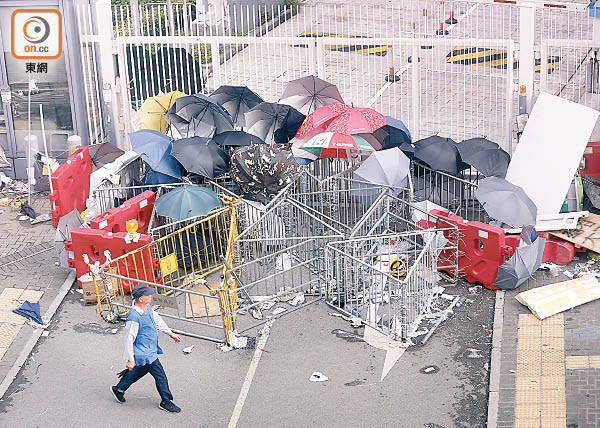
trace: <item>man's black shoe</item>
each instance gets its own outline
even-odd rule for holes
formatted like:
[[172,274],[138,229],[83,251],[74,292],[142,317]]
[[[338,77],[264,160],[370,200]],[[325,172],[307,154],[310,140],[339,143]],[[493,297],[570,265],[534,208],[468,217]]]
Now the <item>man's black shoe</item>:
[[117,387],[116,386],[112,386],[111,389],[112,393],[117,401],[120,403],[125,403],[126,401],[124,396],[124,392],[119,391]]
[[182,410],[181,409],[171,401],[163,401],[159,404],[159,408],[168,412],[174,413],[178,413]]

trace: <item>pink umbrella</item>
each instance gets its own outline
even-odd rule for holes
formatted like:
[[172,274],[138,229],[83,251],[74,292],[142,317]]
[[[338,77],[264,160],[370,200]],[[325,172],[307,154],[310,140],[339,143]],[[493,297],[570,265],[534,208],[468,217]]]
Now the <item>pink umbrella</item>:
[[344,112],[352,109],[352,107],[338,103],[334,103],[318,108],[306,118],[304,122],[296,134],[296,138],[303,139],[309,138],[321,132],[323,132],[328,122],[337,117]]
[[372,133],[377,129],[387,124],[385,116],[370,108],[364,108],[354,107],[343,111],[327,124],[327,132],[335,132],[348,135],[359,134]]

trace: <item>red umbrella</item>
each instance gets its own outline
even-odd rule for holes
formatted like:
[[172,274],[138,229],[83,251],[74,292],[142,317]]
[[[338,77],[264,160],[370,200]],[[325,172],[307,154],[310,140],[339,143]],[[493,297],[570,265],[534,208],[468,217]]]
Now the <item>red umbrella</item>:
[[372,133],[377,129],[387,124],[385,117],[381,114],[374,110],[369,108],[365,108],[353,107],[342,112],[327,125],[327,132],[336,132],[348,135],[368,133]]
[[303,139],[309,138],[321,132],[323,132],[328,122],[335,118],[344,112],[352,109],[352,107],[338,103],[334,103],[318,108],[308,116],[296,134],[296,138]]

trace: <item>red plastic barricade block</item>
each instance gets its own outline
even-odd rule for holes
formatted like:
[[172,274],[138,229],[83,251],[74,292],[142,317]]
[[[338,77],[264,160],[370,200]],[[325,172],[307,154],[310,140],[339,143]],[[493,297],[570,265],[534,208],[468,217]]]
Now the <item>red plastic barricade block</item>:
[[111,231],[114,233],[119,232],[126,232],[125,223],[129,220],[136,219],[138,222],[138,233],[147,234],[155,199],[155,193],[148,190],[135,197],[124,202],[121,206],[113,208],[98,216],[91,220],[90,224],[92,229],[97,229]]
[[[69,267],[75,268],[78,278],[90,271],[82,256],[86,253],[91,265],[97,261],[102,265],[106,260],[104,250],[110,251],[111,259],[115,259],[152,242],[152,238],[147,235],[140,235],[137,242],[125,243],[126,232],[113,233],[108,231],[83,228],[76,228],[71,231],[72,242],[64,244],[66,249],[73,252],[73,259],[69,259]],[[160,265],[152,256],[151,247],[147,249],[131,255],[118,263],[118,272],[113,272],[130,278],[135,278],[160,284],[161,279],[155,276],[155,270]],[[129,292],[130,286],[129,281],[123,281],[125,292]]]
[[588,175],[597,179],[600,179],[600,142],[589,142],[584,153],[584,157],[585,167],[581,171],[581,175]]
[[[431,214],[441,217],[457,226],[459,230],[459,257],[458,261],[459,275],[472,283],[479,283],[490,289],[498,289],[493,284],[496,279],[499,267],[513,254],[514,250],[505,241],[505,233],[502,228],[475,221],[465,221],[462,217],[432,209]],[[441,254],[448,260],[454,261],[454,250],[446,250]],[[450,275],[455,273],[451,270],[447,270]],[[445,234],[452,233],[448,230]]]
[[[545,263],[547,262],[551,262],[561,266],[565,266],[574,258],[576,250],[573,244],[556,237],[549,236],[546,240],[542,261]],[[507,244],[511,246],[514,250],[519,244],[520,240],[520,235],[508,235],[505,240]],[[543,233],[538,231],[538,236],[542,237]]]
[[68,158],[66,162],[58,167],[56,171],[52,173],[51,179],[53,190],[50,196],[52,218],[54,226],[56,227],[60,218],[75,209],[82,213],[86,208],[86,201],[89,196],[90,178],[92,171],[92,166],[89,154],[89,149],[85,146],[81,146],[73,153]]

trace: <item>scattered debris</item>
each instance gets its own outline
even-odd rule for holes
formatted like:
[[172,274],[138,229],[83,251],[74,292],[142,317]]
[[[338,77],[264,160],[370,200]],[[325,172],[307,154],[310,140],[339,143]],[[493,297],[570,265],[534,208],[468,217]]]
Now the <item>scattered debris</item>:
[[182,350],[184,354],[190,354],[192,351],[195,345],[191,345],[191,346],[186,347]]
[[362,319],[358,318],[359,317],[351,316],[349,317],[339,313],[329,313],[330,316],[342,318],[342,319],[351,323],[352,327],[357,328],[362,326],[363,324]]
[[49,336],[49,331],[45,330],[47,331],[43,331],[42,334],[42,336],[45,337]]
[[469,287],[468,290],[470,294],[475,294],[479,293],[482,289],[483,287],[480,285],[475,285],[477,286]]
[[320,372],[313,372],[309,380],[313,382],[323,382],[328,381],[328,377],[323,374]]
[[302,304],[305,302],[305,298],[304,293],[300,291],[301,292],[296,293],[295,297],[288,303],[293,306],[297,306]]
[[455,298],[456,297],[451,295],[445,294],[441,294],[441,296],[440,297],[446,300],[454,300]]
[[270,310],[276,303],[276,301],[274,300],[270,300],[262,302],[260,306],[261,310]]
[[420,370],[421,373],[426,374],[431,374],[435,373],[439,371],[439,367],[434,365],[426,367],[425,367]]
[[481,355],[481,351],[477,349],[473,348],[469,348],[466,350],[470,353],[465,357],[474,359],[477,358],[483,358],[483,355]]
[[540,265],[540,269],[547,270],[550,272],[553,277],[557,277],[559,275],[562,270],[559,266],[551,262],[545,262],[547,263],[543,263]]
[[33,225],[48,221],[52,220],[51,219],[51,217],[49,214],[45,213],[44,214],[38,215],[35,219],[31,218],[29,222]]
[[272,312],[273,315],[278,315],[286,311],[286,309],[281,307],[275,308]]
[[116,328],[112,329],[110,331],[111,334],[116,334],[118,333],[118,329]]
[[36,219],[37,215],[34,210],[28,203],[24,202],[23,202],[19,208],[19,212],[25,216],[30,218],[32,219]]

